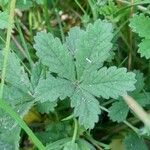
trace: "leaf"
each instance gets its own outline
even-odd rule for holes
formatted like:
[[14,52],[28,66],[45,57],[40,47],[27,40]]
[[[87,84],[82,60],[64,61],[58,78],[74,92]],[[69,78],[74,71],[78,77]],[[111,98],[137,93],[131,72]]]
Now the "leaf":
[[[16,53],[9,53],[7,68],[6,80],[5,80],[7,84],[4,85],[4,90],[3,97],[11,106],[14,110],[16,112],[23,118],[23,117],[29,110],[33,105],[34,101],[33,102],[33,98],[30,94],[30,82],[28,76],[25,72],[23,67],[21,65],[19,60],[15,54]],[[15,121],[7,114],[1,110],[0,113],[0,121],[1,125],[0,132],[0,141],[2,148],[0,146],[0,149],[4,149],[13,150],[19,150],[20,129]],[[0,70],[2,70],[3,59],[3,55],[1,50],[0,52]]]
[[38,86],[36,87],[34,96],[36,100],[37,101],[44,102],[48,101],[53,102],[57,100],[58,98],[63,99],[67,97],[67,96],[69,97],[73,94],[75,86],[74,88],[74,85],[68,80],[63,79],[59,78],[56,78],[50,75],[49,76],[47,79],[40,79]]
[[[119,98],[119,100],[113,103],[111,107],[109,109],[109,113],[108,115],[112,121],[115,121],[120,122],[125,121],[129,112],[129,108],[122,98]],[[131,95],[140,105],[144,107],[150,104],[150,93],[144,92],[146,93],[133,93],[135,92],[131,93]]]
[[112,44],[111,41],[113,36],[112,31],[112,25],[109,23],[105,21],[99,20],[97,20],[93,25],[91,24],[88,25],[86,31],[82,36],[79,41],[78,40],[76,45],[77,45],[76,49],[77,49],[75,54],[77,71],[78,79],[81,77],[85,69],[87,69],[91,67],[98,69],[102,64],[109,56],[110,49],[112,48]]
[[130,134],[127,136],[126,137],[123,142],[125,147],[125,150],[148,150],[148,149],[145,143],[144,144],[144,140],[140,137],[139,137],[135,134]]
[[43,32],[38,32],[34,39],[35,41],[34,48],[36,49],[37,53],[36,53],[39,58],[40,58],[42,63],[47,66],[48,66],[51,72],[58,73],[59,76],[62,77],[72,80],[76,79],[75,78],[75,70],[74,66],[73,59],[70,54],[65,45],[62,45],[61,41],[57,38],[54,38],[52,34]]
[[150,39],[146,39],[142,40],[142,41],[139,45],[139,47],[138,51],[141,55],[141,57],[146,57],[146,59],[149,59],[150,57]]
[[101,111],[100,110],[98,101],[89,93],[83,90],[79,89],[77,89],[74,94],[71,98],[71,106],[74,107],[74,115],[77,117],[79,117],[79,123],[85,127],[86,129],[90,128],[91,130],[94,126],[95,122],[97,122],[99,118],[99,116],[97,115],[99,115]]
[[73,29],[72,27],[68,33],[68,36],[66,38],[66,44],[68,48],[71,52],[73,55],[77,49],[77,45],[80,40],[84,34],[84,31],[82,30],[78,27],[73,27]]
[[150,29],[149,31],[150,25],[150,19],[149,17],[144,15],[144,14],[141,13],[140,15],[135,15],[130,21],[130,25],[128,25],[132,28],[133,32],[138,33],[140,37],[148,39],[150,39]]
[[70,140],[70,138],[65,138],[60,140],[59,140],[53,143],[47,144],[46,146],[46,150],[62,150],[62,149],[66,142],[67,144]]
[[69,143],[66,143],[63,150],[80,150],[77,143],[67,142]]
[[20,135],[20,131],[21,129],[17,127],[17,128],[11,130],[11,132],[6,130],[3,134],[0,134],[0,149],[7,150],[12,150],[16,149],[14,150],[19,150],[19,145]]
[[26,3],[24,3],[24,0],[16,0],[16,8],[17,8],[23,11],[26,10],[30,9],[33,5],[33,2],[30,0],[26,0]]
[[150,48],[149,50],[150,44],[149,45],[150,41],[150,30],[149,32],[150,24],[150,18],[141,13],[140,15],[135,15],[130,21],[130,27],[132,28],[133,32],[134,32],[138,33],[140,37],[144,38],[140,44],[139,43],[139,47],[138,51],[141,55],[142,58],[143,56],[147,58],[148,60],[150,57]]
[[139,72],[141,71],[136,70],[132,71],[136,74],[135,78],[137,81],[135,84],[136,89],[132,92],[134,93],[138,93],[142,91],[144,87],[144,80],[143,73]]
[[34,64],[31,72],[31,82],[33,90],[34,90],[36,86],[37,86],[39,81],[43,74],[42,73],[43,68],[41,63],[40,62],[36,62],[38,63]]
[[119,97],[117,96],[121,96],[125,94],[126,94],[127,91],[132,91],[135,89],[134,84],[136,82],[135,78],[135,74],[130,72],[127,73],[127,69],[125,68],[121,68],[117,69],[115,66],[108,68],[104,67],[99,70],[100,71],[89,72],[84,75],[84,79],[80,86],[80,87],[84,89],[90,93],[98,97],[101,96],[106,99],[113,98],[115,99]]
[[144,93],[134,94],[133,96],[136,101],[142,106],[145,107],[145,106],[150,104],[150,93],[146,92]]
[[82,139],[78,139],[78,141],[77,142],[80,149],[81,150],[96,150],[93,145],[86,141],[87,140]]
[[4,29],[7,28],[8,24],[8,12],[4,11],[5,12],[0,12],[0,29]]
[[129,112],[129,108],[126,103],[125,103],[123,99],[121,99],[113,103],[111,107],[110,106],[108,115],[112,121],[115,121],[113,122],[117,121],[118,123],[121,122],[125,121],[127,116]]
[[38,111],[43,114],[46,113],[48,114],[49,112],[53,112],[55,107],[57,106],[57,100],[53,102],[46,101],[48,102],[40,103],[38,103],[36,108],[37,108]]
[[13,128],[12,130],[6,131],[1,134],[0,135],[0,149],[3,150],[19,150],[19,146],[20,134],[20,129],[21,131],[20,127],[16,126],[18,127]]
[[[27,73],[25,73],[24,69],[20,64],[20,62],[18,58],[15,53],[13,53],[13,52],[9,54],[8,62],[7,67],[6,81],[13,86],[26,93],[30,92],[29,91],[30,85],[30,83]],[[2,70],[3,59],[3,55],[1,50],[0,52],[0,70]]]
[[[42,32],[38,33],[35,39],[36,44],[34,46],[37,51],[37,54],[43,64],[47,66],[52,75],[49,77],[40,80],[38,86],[36,87],[34,96],[37,102],[43,102],[47,102],[45,101],[53,102],[57,100],[58,98],[63,99],[67,97],[71,98],[71,105],[74,109],[74,116],[79,117],[79,123],[87,129],[92,129],[99,118],[99,114],[101,113],[99,104],[96,97],[102,97],[107,99],[112,98],[117,98],[125,94],[129,91],[133,91],[135,89],[134,84],[136,82],[135,78],[135,74],[130,72],[127,73],[127,69],[123,68],[110,67],[110,68],[102,67],[104,61],[105,61],[109,58],[111,51],[112,45],[111,41],[113,37],[112,29],[112,25],[106,21],[98,20],[93,24],[89,24],[86,31],[81,30],[78,28],[74,28],[70,30],[69,35],[66,40],[65,45],[62,45],[59,39],[53,37],[50,33],[46,33]],[[73,55],[68,51],[73,50]]]

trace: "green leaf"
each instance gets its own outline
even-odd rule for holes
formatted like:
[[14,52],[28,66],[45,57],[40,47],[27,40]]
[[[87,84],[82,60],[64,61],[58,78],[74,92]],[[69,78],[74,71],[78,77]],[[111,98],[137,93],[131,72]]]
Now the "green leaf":
[[135,78],[135,74],[130,72],[127,73],[127,69],[125,68],[121,68],[117,69],[115,66],[108,68],[104,67],[102,68],[98,71],[88,72],[83,76],[84,78],[83,82],[81,83],[80,87],[84,89],[90,93],[98,97],[101,96],[106,99],[110,98],[118,98],[118,96],[122,96],[122,95],[126,94],[127,91],[132,91],[135,89],[134,84],[136,82]]
[[[93,24],[89,24],[86,31],[81,30],[78,28],[74,28],[70,30],[69,35],[66,40],[65,45],[62,45],[60,41],[49,33],[42,32],[38,33],[35,39],[36,44],[34,46],[37,51],[37,54],[43,64],[46,65],[53,76],[48,77],[40,80],[38,86],[36,87],[34,96],[37,101],[44,102],[48,101],[53,102],[57,100],[58,98],[63,99],[67,97],[71,98],[71,105],[74,109],[74,115],[79,118],[79,123],[87,129],[93,128],[95,123],[98,122],[99,116],[97,116],[101,113],[99,104],[96,97],[102,97],[107,99],[112,98],[117,98],[125,94],[129,91],[133,91],[135,89],[134,84],[136,82],[135,78],[135,74],[130,72],[127,73],[127,69],[123,68],[110,67],[110,68],[102,67],[104,61],[105,61],[109,58],[112,45],[111,41],[113,37],[112,29],[112,25],[106,21],[98,20]],[[71,56],[69,50],[73,52]],[[75,82],[75,77],[77,78]]]
[[[10,53],[9,55],[7,67],[6,81],[13,86],[26,93],[30,92],[29,91],[30,86],[30,82],[27,74],[22,66],[21,67],[20,61],[16,55],[15,53]],[[3,59],[3,55],[1,50],[0,52],[0,72],[2,69]]]
[[131,134],[127,136],[126,137],[123,142],[125,147],[125,150],[148,150],[148,149],[145,143],[144,144],[144,140],[140,137],[139,137],[135,134]]
[[34,96],[36,100],[37,101],[44,102],[48,101],[53,102],[57,100],[58,98],[63,99],[67,97],[67,96],[69,97],[73,94],[75,86],[74,88],[74,85],[68,80],[63,79],[59,78],[56,78],[50,75],[49,76],[47,79],[40,79],[38,86],[36,87]]
[[119,124],[119,122],[125,121],[127,116],[129,112],[129,108],[126,103],[125,103],[123,99],[121,99],[113,103],[111,107],[109,108],[109,112],[108,116],[109,116],[111,120],[115,122],[116,120]]
[[46,146],[46,150],[62,150],[63,146],[71,140],[71,138],[66,138],[59,140],[53,143],[47,144]]
[[144,14],[141,13],[140,15],[135,15],[130,21],[130,25],[128,25],[132,28],[133,32],[138,33],[140,37],[147,38],[145,39],[150,39],[150,29],[149,31],[150,25],[150,19],[149,17],[144,15]]
[[5,12],[0,12],[0,29],[4,29],[7,28],[8,24],[8,12],[4,11]]
[[[129,112],[129,108],[122,98],[119,98],[119,100],[113,103],[111,107],[109,109],[109,113],[108,115],[112,121],[115,121],[120,122],[125,121]],[[146,93],[133,93],[135,92],[131,93],[131,95],[140,105],[144,107],[150,104],[150,93],[144,92]]]
[[26,10],[27,10],[33,6],[33,2],[30,0],[26,0],[26,3],[24,3],[24,0],[17,0],[16,3],[16,8],[17,8],[23,11]]
[[46,113],[48,114],[49,112],[53,112],[55,107],[57,106],[57,100],[53,102],[46,101],[48,102],[38,103],[37,106],[37,110],[41,113],[43,114]]
[[0,149],[3,150],[19,150],[19,145],[20,135],[20,131],[21,131],[20,127],[17,126],[10,130],[6,130],[5,132],[1,133],[0,134]]
[[96,150],[93,145],[86,141],[87,140],[82,139],[78,139],[77,141],[78,145],[80,148],[80,150]]
[[37,86],[40,79],[43,75],[42,72],[43,74],[42,70],[43,70],[42,64],[39,62],[37,62],[37,63],[33,65],[31,75],[31,82],[33,90],[34,90],[36,86]]
[[74,107],[74,115],[77,117],[79,117],[79,123],[85,127],[86,129],[90,128],[91,130],[94,126],[95,122],[97,122],[99,118],[99,117],[100,111],[101,113],[98,101],[96,100],[94,96],[93,96],[89,93],[84,90],[78,89],[77,89],[73,96],[71,98],[71,106]]
[[35,41],[34,48],[36,49],[37,53],[36,53],[37,55],[41,60],[44,65],[48,66],[50,71],[56,73],[58,73],[59,76],[72,80],[76,79],[75,78],[75,71],[73,59],[70,54],[65,45],[62,45],[61,41],[57,38],[54,38],[52,34],[43,32],[39,32],[35,37]]
[[78,43],[84,34],[84,31],[82,30],[78,27],[73,27],[73,29],[72,27],[68,33],[68,36],[66,38],[66,44],[69,50],[74,54],[77,49],[77,47]]
[[69,143],[66,143],[63,150],[80,150],[77,143],[67,142]]
[[141,55],[142,58],[143,56],[147,58],[148,60],[150,57],[150,47],[149,49],[150,45],[150,30],[149,32],[150,24],[150,18],[141,13],[140,15],[136,15],[131,19],[130,24],[131,29],[132,27],[133,32],[134,32],[138,33],[140,37],[144,38],[140,44],[139,43],[139,47],[138,51]]
[[110,55],[109,52],[112,47],[112,45],[111,41],[113,36],[112,31],[112,25],[106,21],[98,20],[93,24],[89,24],[86,29],[86,31],[82,36],[79,41],[75,41],[77,42],[75,57],[76,59],[76,63],[78,79],[81,77],[85,69],[94,68],[98,69],[109,56]]
[[146,59],[149,59],[150,57],[150,39],[146,39],[142,40],[142,41],[139,45],[139,47],[138,51],[141,55],[141,57],[146,57]]
[[142,106],[145,107],[145,106],[150,104],[150,93],[146,92],[144,93],[134,94],[133,96],[136,101]]
[[136,70],[132,71],[136,74],[135,78],[137,81],[135,84],[136,89],[132,92],[134,93],[138,93],[141,92],[144,88],[144,78],[143,73],[139,72],[141,71]]

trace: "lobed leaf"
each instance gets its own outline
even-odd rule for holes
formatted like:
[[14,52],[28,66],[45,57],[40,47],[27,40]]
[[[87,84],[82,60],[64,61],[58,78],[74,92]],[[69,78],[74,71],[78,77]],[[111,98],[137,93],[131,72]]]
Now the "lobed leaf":
[[139,15],[135,15],[130,21],[130,25],[128,25],[132,28],[133,32],[138,33],[140,37],[148,39],[150,39],[150,29],[149,31],[150,25],[150,19],[147,15],[147,17],[143,14],[142,13]]
[[103,21],[99,19],[100,20],[95,21],[94,25],[90,24],[88,25],[85,32],[77,43],[75,56],[76,60],[76,65],[78,78],[79,80],[85,70],[91,68],[91,67],[97,69],[101,67],[103,63],[109,56],[110,49],[112,48],[112,44],[111,41],[113,36],[112,31],[112,25],[109,23],[105,21]]
[[61,41],[57,38],[54,38],[52,34],[43,32],[38,32],[34,39],[35,41],[34,48],[36,49],[37,53],[36,53],[39,58],[40,58],[42,63],[47,66],[48,66],[50,71],[56,73],[61,77],[63,77],[71,80],[75,80],[75,71],[73,59],[70,54],[65,45],[62,45]]
[[93,72],[89,72],[84,75],[84,79],[80,86],[87,91],[92,94],[98,97],[101,96],[106,99],[111,98],[118,98],[118,96],[122,96],[122,95],[126,94],[127,91],[132,91],[135,89],[134,84],[136,82],[135,78],[135,74],[130,72],[127,73],[127,72],[126,68],[121,68],[117,69],[115,66],[108,68],[104,67],[97,71]]
[[75,86],[74,88],[74,85],[68,80],[63,79],[59,78],[56,78],[50,75],[49,76],[47,79],[40,79],[38,86],[36,87],[34,96],[36,100],[37,101],[44,102],[48,101],[53,102],[57,100],[58,98],[63,99],[67,97],[67,96],[69,97],[73,94]]
[[121,100],[114,102],[110,108],[109,109],[109,114],[108,115],[112,121],[115,121],[113,122],[117,121],[118,123],[121,122],[125,121],[127,116],[129,112],[129,108],[125,102],[123,102],[125,101],[121,99]]
[[69,50],[70,50],[73,55],[77,49],[78,43],[84,34],[84,30],[82,30],[78,27],[73,27],[73,29],[72,27],[68,33],[68,36],[66,38],[66,44]]
[[143,139],[142,138],[137,136],[136,134],[132,133],[133,134],[128,134],[130,135],[126,136],[123,142],[124,144],[125,150],[148,150],[148,149]]
[[143,39],[141,43],[140,42],[138,51],[141,55],[141,57],[146,57],[146,59],[149,59],[150,57],[150,39]]
[[100,111],[101,113],[98,101],[96,100],[94,96],[91,95],[91,94],[84,90],[80,89],[76,89],[76,90],[72,97],[71,98],[71,106],[74,107],[74,115],[77,117],[79,117],[79,123],[85,127],[86,129],[90,128],[91,130],[94,126],[95,122],[98,122],[99,117]]

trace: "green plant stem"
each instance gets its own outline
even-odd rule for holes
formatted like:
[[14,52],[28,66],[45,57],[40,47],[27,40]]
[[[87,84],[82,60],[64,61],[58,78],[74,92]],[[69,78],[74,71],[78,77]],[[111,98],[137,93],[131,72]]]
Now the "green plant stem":
[[98,16],[97,17],[97,12],[95,11],[97,11],[95,7],[95,3],[91,0],[88,0],[89,5],[90,5],[93,16],[93,19],[96,20],[97,20]]
[[124,121],[124,123],[128,126],[135,132],[138,134],[139,134],[139,129],[136,128],[131,124],[127,121]]
[[44,0],[44,11],[45,21],[47,28],[48,32],[52,32],[52,30],[50,26],[49,18],[48,9],[48,1],[46,0]]
[[82,11],[84,14],[85,15],[87,15],[86,11],[85,11],[78,1],[79,0],[74,0],[75,2]]
[[131,7],[137,6],[137,7],[139,10],[144,12],[150,14],[150,12],[146,7],[140,6],[143,4],[150,4],[150,2],[147,1],[139,2],[132,4],[129,2],[125,0],[116,0],[119,2],[128,6],[124,6],[126,7],[120,9],[114,13],[114,15],[119,14],[125,10],[130,8]]
[[45,150],[45,147],[44,146],[35,135],[32,131],[20,117],[12,108],[7,102],[2,99],[0,99],[0,108],[2,109],[12,117],[19,125],[28,135],[36,146],[40,149],[38,150]]
[[33,62],[31,58],[30,53],[29,53],[27,45],[23,34],[19,24],[19,20],[16,18],[16,23],[19,34],[23,45],[23,47],[25,51],[29,62],[31,67],[33,66]]
[[12,31],[14,20],[14,16],[15,8],[16,0],[11,0],[10,5],[9,19],[7,32],[6,43],[5,47],[3,52],[4,56],[2,71],[1,85],[0,90],[0,98],[4,97],[3,96],[4,80],[5,82],[6,72],[8,59],[10,48],[11,33]]
[[102,150],[101,146],[102,147],[104,147],[106,149],[110,149],[109,145],[105,144],[101,142],[97,141],[91,137],[89,133],[86,132],[86,136],[85,134],[86,139],[90,141],[94,146],[95,144],[95,148],[96,147],[100,150]]
[[[134,131],[135,131],[135,133],[139,134],[139,129],[133,126],[132,124],[125,120],[125,121],[122,122],[127,125],[129,127]],[[105,112],[109,113],[109,110],[106,108],[102,106],[100,106],[100,109],[104,110]]]
[[59,9],[55,8],[55,11],[58,23],[60,30],[62,41],[65,42],[65,35],[64,34],[62,25],[60,16],[59,15],[58,10]]
[[78,123],[76,118],[72,119],[74,120],[74,131],[72,139],[72,143],[75,143],[77,135],[78,129]]

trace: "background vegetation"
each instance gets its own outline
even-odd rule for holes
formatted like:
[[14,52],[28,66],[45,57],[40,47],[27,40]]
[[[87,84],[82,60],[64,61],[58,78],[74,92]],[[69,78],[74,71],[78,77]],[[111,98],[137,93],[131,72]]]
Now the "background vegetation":
[[[0,82],[0,149],[3,150],[33,150],[37,149],[44,150],[101,150],[105,149],[118,150],[148,150],[150,147],[150,121],[149,117],[150,101],[150,24],[150,13],[149,0],[0,0]],[[65,77],[69,83],[68,72],[58,70],[59,66],[55,68],[53,64],[47,64],[47,60],[55,58],[49,55],[52,53],[45,53],[53,46],[56,53],[62,45],[55,39],[53,39],[52,35],[59,38],[64,43],[75,49],[80,47],[84,41],[89,40],[84,46],[93,53],[92,49],[97,50],[92,47],[92,41],[98,39],[99,45],[101,50],[106,49],[110,46],[109,56],[103,65],[109,68],[101,70],[102,65],[98,68],[101,72],[100,80],[106,77],[113,80],[114,76],[117,83],[106,83],[105,88],[96,88],[94,98],[98,101],[87,106],[76,108],[76,99],[80,98],[78,93],[73,104],[71,97],[67,92],[71,89],[68,83],[62,88],[55,88],[55,84],[58,85],[62,82],[57,76]],[[60,59],[63,55],[64,63],[69,69],[71,62],[69,58],[65,58],[66,52],[60,54]],[[85,64],[81,61],[80,53],[75,55],[75,61]],[[84,93],[87,100],[93,97],[88,93]],[[88,72],[87,82],[91,76],[89,75],[95,72],[92,70]],[[47,41],[51,41],[49,45],[44,45]],[[51,70],[51,81],[48,77]],[[100,41],[104,36],[106,40]],[[97,34],[102,31],[105,34]],[[112,90],[113,84],[116,90]],[[101,60],[104,58],[100,57],[97,59]],[[96,93],[102,91],[100,95]],[[127,96],[125,91],[129,91]],[[54,87],[54,91],[50,90]],[[97,112],[97,108],[95,105],[99,107]],[[123,71],[122,67],[126,68]],[[45,34],[49,32],[52,34]],[[88,59],[88,62],[92,61]]]

